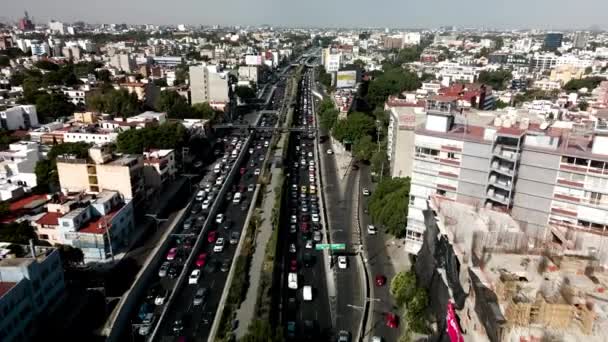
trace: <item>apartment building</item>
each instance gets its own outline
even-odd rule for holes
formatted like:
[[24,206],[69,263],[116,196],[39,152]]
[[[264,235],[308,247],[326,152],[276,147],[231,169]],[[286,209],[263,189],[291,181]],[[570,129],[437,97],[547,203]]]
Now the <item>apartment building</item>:
[[530,69],[540,72],[551,69],[557,65],[557,61],[558,57],[553,54],[541,54],[535,53],[530,60]]
[[478,74],[477,68],[470,66],[462,66],[458,63],[444,62],[440,62],[437,66],[440,70],[436,73],[436,77],[442,79],[442,83],[449,85],[450,84],[458,82],[470,83],[474,83]]
[[189,67],[191,100],[192,104],[208,102],[209,103],[214,102],[229,103],[229,93],[228,72],[220,72],[217,65],[198,65]]
[[105,146],[96,146],[89,148],[89,158],[79,158],[69,155],[62,155],[57,158],[57,165],[59,180],[61,188],[70,192],[98,193],[106,190],[117,191],[126,199],[132,200],[136,206],[143,197],[144,185],[143,167],[144,169],[143,157],[140,155],[132,155],[112,156],[107,145]]
[[[409,103],[401,105],[396,105],[395,103],[387,102],[388,110],[390,117],[387,140],[387,158],[390,163],[390,175],[393,177],[411,177],[412,169],[412,163],[414,152],[414,139],[415,135],[414,131],[416,126],[424,122],[425,118],[424,103]],[[389,168],[389,165],[384,166]]]
[[530,236],[537,239],[545,239],[549,236],[565,245],[597,247],[598,237],[606,234],[608,202],[608,137],[587,122],[562,124],[558,122],[551,125],[531,114],[527,117],[511,114],[504,116],[476,116],[456,111],[456,99],[438,96],[427,100],[427,116],[425,125],[416,129],[411,193],[406,241],[406,249],[409,253],[418,254],[424,229],[422,212],[430,195],[438,195],[461,202],[510,213]]
[[47,205],[47,212],[33,222],[38,239],[54,244],[65,244],[81,249],[85,258],[85,262],[96,261],[102,262],[110,259],[130,243],[134,227],[133,203],[124,199],[122,195],[115,191],[103,191],[95,194],[84,194],[78,193],[71,196],[55,195]]
[[35,105],[20,105],[5,110],[0,112],[0,128],[8,130],[28,129],[34,127],[38,127],[39,125],[36,109]]
[[109,64],[116,69],[124,72],[129,74],[133,72],[137,67],[135,59],[131,54],[125,53],[120,54],[116,54],[110,57]]
[[14,244],[2,242],[0,246],[0,318],[0,340],[6,342],[30,340],[40,328],[41,319],[51,314],[65,298],[65,284],[62,263],[59,255],[59,251],[52,247],[28,246],[19,245],[18,253],[13,253],[14,249],[9,250],[8,246]]
[[255,65],[250,65],[248,66],[239,66],[238,72],[239,80],[249,81],[250,82],[259,83],[260,77],[260,70],[259,66]]
[[[11,189],[15,187],[22,188],[25,192],[37,185],[35,170],[36,164],[41,158],[38,142],[21,141],[9,145],[8,150],[0,151],[0,184],[5,185],[7,189]],[[7,193],[0,192],[0,200],[5,200],[12,199],[15,195],[20,193],[20,190],[16,193],[12,190]]]
[[175,153],[173,149],[152,149],[144,152],[144,176],[146,185],[156,188],[161,188],[175,179],[177,172],[175,157]]

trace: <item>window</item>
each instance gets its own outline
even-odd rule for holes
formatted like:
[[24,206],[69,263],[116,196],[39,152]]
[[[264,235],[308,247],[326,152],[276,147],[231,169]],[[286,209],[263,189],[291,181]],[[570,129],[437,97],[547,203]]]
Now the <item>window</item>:
[[436,189],[436,194],[443,196],[447,195],[446,194],[446,191],[441,189]]
[[590,196],[589,197],[590,204],[591,203],[595,205],[600,205],[602,201],[602,194],[597,192],[589,192]]
[[409,206],[410,205],[414,205],[415,201],[415,196],[410,196]]
[[49,238],[48,234],[41,234],[40,233],[39,238],[43,240],[48,240]]
[[604,165],[605,163],[601,161],[591,160],[590,166],[593,168],[602,169],[604,168]]

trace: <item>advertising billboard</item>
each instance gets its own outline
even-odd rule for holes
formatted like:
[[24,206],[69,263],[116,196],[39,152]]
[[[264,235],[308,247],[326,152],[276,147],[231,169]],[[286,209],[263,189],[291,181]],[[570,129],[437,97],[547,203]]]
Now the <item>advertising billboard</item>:
[[343,71],[338,71],[337,74],[336,80],[337,80],[336,84],[336,88],[351,88],[355,87],[357,79],[357,71],[355,70],[347,70]]
[[446,331],[449,337],[451,342],[464,342],[464,339],[461,333],[454,310],[452,302],[448,302],[447,306],[446,323]]
[[261,56],[257,55],[246,55],[245,58],[245,64],[248,65],[260,65],[262,64],[262,60]]

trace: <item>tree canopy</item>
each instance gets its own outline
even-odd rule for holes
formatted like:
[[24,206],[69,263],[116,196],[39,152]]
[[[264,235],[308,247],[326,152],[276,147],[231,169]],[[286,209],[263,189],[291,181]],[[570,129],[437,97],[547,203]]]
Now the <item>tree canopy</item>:
[[10,223],[6,224],[0,224],[0,241],[5,242],[20,244],[28,244],[30,239],[36,239],[36,235],[34,229],[29,223],[29,221],[24,221],[19,223],[15,222]]
[[376,189],[372,194],[369,204],[369,211],[374,223],[379,224],[386,227],[387,232],[397,237],[404,237],[407,223],[407,216],[409,200],[410,180],[409,178],[384,178],[378,185]]
[[390,68],[377,76],[374,80],[370,82],[367,95],[367,100],[371,107],[381,105],[387,99],[389,95],[396,95],[404,91],[412,91],[418,89],[421,85],[420,81],[415,73],[404,70],[400,68]]
[[369,161],[377,150],[377,144],[372,141],[372,137],[369,135],[365,135],[354,142],[352,150],[354,158],[358,160],[362,160]]
[[577,91],[582,88],[586,88],[590,91],[597,87],[602,81],[607,80],[603,77],[589,77],[581,79],[573,79],[568,82],[564,85],[564,89],[568,91]]
[[209,119],[213,121],[216,117],[216,111],[207,103],[200,103],[190,106],[185,98],[175,91],[173,90],[166,90],[161,92],[155,104],[156,110],[167,113],[170,118],[182,119],[187,118]]
[[366,114],[358,112],[355,112],[348,115],[346,119],[342,120],[338,120],[333,129],[333,135],[337,140],[347,142],[353,143],[364,136],[373,134],[376,128],[374,119]]
[[134,92],[132,93],[125,89],[108,89],[110,90],[93,95],[88,102],[89,108],[96,111],[124,117],[128,117],[139,114],[143,107],[143,105]]
[[512,74],[510,71],[501,69],[494,71],[481,71],[478,77],[478,82],[491,86],[494,90],[503,90],[507,87],[507,82],[512,79]]
[[317,112],[319,117],[319,124],[322,129],[329,131],[331,131],[337,122],[338,117],[340,112],[335,108],[333,103],[330,98],[325,98],[319,105]]
[[53,121],[55,119],[62,117],[72,116],[76,108],[73,103],[69,102],[66,96],[61,93],[42,93],[38,95],[37,94],[35,102],[36,108],[40,121],[45,122]]
[[179,123],[165,123],[155,127],[149,127],[141,129],[134,129],[128,130],[119,134],[116,142],[117,150],[124,153],[142,154],[144,150],[151,148],[172,149],[178,149],[183,146],[187,141],[188,136],[185,127]]
[[256,97],[256,94],[254,89],[250,87],[244,86],[236,86],[235,91],[236,95],[242,99],[252,99]]

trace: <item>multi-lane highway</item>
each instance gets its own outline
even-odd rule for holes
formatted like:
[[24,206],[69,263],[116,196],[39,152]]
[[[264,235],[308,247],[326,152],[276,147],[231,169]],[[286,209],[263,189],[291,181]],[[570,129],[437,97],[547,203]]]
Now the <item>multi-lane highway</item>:
[[[333,336],[325,270],[330,266],[325,264],[322,252],[315,249],[316,244],[326,243],[321,218],[319,199],[320,192],[316,169],[314,142],[315,135],[304,132],[293,132],[291,136],[287,163],[285,165],[288,187],[285,191],[281,222],[281,229],[279,239],[282,243],[278,248],[277,258],[281,264],[281,302],[282,312],[281,321],[288,341],[329,341]],[[311,82],[312,69],[305,72],[299,87],[299,94],[293,120],[294,127],[316,128],[316,120],[312,111]]]

